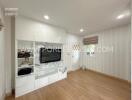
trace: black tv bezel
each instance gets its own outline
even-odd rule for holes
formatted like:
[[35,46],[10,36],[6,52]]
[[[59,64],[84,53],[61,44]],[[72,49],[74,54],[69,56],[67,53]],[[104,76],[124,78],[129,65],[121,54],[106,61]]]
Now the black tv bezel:
[[52,48],[40,48],[40,55],[39,59],[41,64],[46,63],[57,62],[61,61],[62,54],[61,53],[62,53],[62,49],[51,49],[54,50],[60,50],[60,58],[59,60],[54,60],[44,61],[40,60],[42,59],[42,51],[43,49],[47,50]]

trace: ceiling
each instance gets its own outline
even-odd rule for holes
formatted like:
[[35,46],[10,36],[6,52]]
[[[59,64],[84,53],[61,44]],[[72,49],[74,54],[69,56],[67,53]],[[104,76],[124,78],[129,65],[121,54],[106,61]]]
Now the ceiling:
[[[26,16],[36,20],[43,21],[43,22],[58,26],[64,28],[70,33],[80,35],[86,35],[95,32],[111,28],[123,25],[129,23],[130,23],[130,16],[127,17],[119,20],[116,19],[116,17],[126,11],[130,10],[130,0],[0,0],[0,1],[4,6],[5,7],[9,7],[13,8],[14,7],[19,8],[18,13],[18,14]],[[50,16],[50,20],[45,20],[42,16],[46,14]],[[80,28],[83,28],[85,31],[82,33],[79,32]]]

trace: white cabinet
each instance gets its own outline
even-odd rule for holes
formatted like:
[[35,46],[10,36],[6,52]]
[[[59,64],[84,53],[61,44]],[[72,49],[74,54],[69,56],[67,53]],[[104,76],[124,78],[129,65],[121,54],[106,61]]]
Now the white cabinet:
[[35,31],[36,27],[35,24],[31,21],[20,17],[16,17],[15,20],[15,39],[20,40],[25,40],[34,41],[35,40],[35,36],[33,35],[37,32]]
[[[31,31],[30,32],[29,29],[26,28],[28,27],[24,26],[15,26],[17,27],[15,37],[16,40],[23,40],[30,41],[34,41],[35,39],[34,33]],[[28,30],[29,31],[29,32],[26,31]],[[23,27],[24,27],[24,28],[23,29]]]
[[67,78],[67,72],[64,73],[60,72],[59,71],[58,76],[59,78],[57,79],[61,80]]
[[36,79],[35,82],[35,89],[41,88],[47,85],[48,85],[48,77],[42,77],[44,78]]
[[15,90],[16,94],[16,97],[23,95],[30,92],[34,90],[34,86],[35,76],[33,75],[26,75],[28,76],[17,77],[16,80],[16,92]]
[[16,39],[19,40],[34,41],[35,39],[34,38],[34,34],[28,33],[16,33]]
[[58,74],[57,72],[56,74],[50,75],[48,80],[49,82],[49,84],[51,84],[57,81],[58,81],[58,77],[59,79]]
[[[23,34],[16,34],[18,40],[16,42],[16,50],[17,52],[15,53],[16,55],[16,69],[15,74],[16,72],[15,80],[16,78],[15,87],[15,96],[18,97],[33,91],[37,89],[41,88],[48,85],[63,79],[67,77],[67,72],[64,67],[63,62],[61,65],[61,63],[54,65],[52,64],[47,66],[41,67],[43,66],[38,66],[38,65],[34,63],[38,61],[35,59],[37,56],[35,52],[35,47],[37,43],[36,42],[28,41],[22,41],[23,39],[26,40],[31,40],[34,38],[29,36],[32,34],[27,34],[27,37],[24,38],[24,35],[25,37],[26,33]],[[23,64],[24,61],[25,63],[25,58],[23,61],[23,58],[19,58],[18,55],[18,51],[19,51],[23,50],[27,51],[31,51],[31,57],[27,57],[29,58],[30,66],[27,64],[29,63]],[[27,67],[32,67],[33,70],[31,74],[22,76],[24,74],[20,75],[20,73],[18,76],[18,70],[19,72],[21,68],[25,68]],[[66,73],[61,73],[64,72]],[[23,49],[24,48],[26,49]]]
[[57,73],[50,75],[36,79],[35,82],[35,89],[41,88],[48,85],[53,83],[59,80],[58,73]]
[[17,77],[16,80],[16,97],[21,96],[25,94],[35,90],[43,87],[56,82],[60,80],[65,79],[67,76],[67,72],[63,73],[61,72],[59,72],[57,73],[43,77],[36,79],[35,80],[35,75],[29,75],[21,77]]
[[66,78],[67,76],[67,72],[63,73],[59,72],[57,73],[43,77],[35,80],[35,89],[38,89],[48,85],[54,83],[58,81]]

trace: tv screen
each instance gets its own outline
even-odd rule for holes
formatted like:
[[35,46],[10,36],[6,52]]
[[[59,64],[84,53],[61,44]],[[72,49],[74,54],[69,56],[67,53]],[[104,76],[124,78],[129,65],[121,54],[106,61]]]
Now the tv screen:
[[40,63],[46,63],[51,62],[60,61],[61,59],[61,49],[52,49],[40,48]]

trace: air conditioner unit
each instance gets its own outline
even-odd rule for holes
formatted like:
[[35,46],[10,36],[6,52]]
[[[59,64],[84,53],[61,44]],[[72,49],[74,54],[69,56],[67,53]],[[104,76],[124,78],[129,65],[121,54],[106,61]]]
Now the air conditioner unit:
[[0,19],[0,32],[4,26],[2,22],[2,19]]

